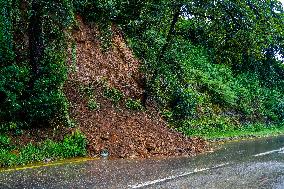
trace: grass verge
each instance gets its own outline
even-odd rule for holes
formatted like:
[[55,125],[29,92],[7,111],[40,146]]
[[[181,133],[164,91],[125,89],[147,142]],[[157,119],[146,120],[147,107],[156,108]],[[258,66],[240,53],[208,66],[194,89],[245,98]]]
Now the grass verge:
[[206,135],[201,136],[212,141],[225,140],[232,140],[244,138],[249,138],[268,137],[273,136],[284,135],[284,125],[275,125],[267,127],[268,126],[262,125],[251,125],[242,128],[238,130],[227,131],[219,132],[215,132],[209,133]]
[[26,165],[34,162],[38,162],[55,160],[69,158],[86,156],[87,154],[86,145],[87,147],[87,141],[84,135],[81,132],[77,131],[69,135],[64,137],[64,140],[60,142],[56,142],[49,140],[47,140],[39,144],[31,144],[31,143],[26,146],[22,147],[13,146],[10,142],[8,138],[2,135],[3,140],[0,140],[0,167],[10,167],[22,165]]

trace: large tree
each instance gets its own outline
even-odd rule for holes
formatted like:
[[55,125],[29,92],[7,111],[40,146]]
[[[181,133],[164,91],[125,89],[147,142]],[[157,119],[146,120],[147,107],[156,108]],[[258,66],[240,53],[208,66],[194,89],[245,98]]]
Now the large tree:
[[256,0],[247,0],[243,1],[235,0],[217,0],[211,1],[207,1],[194,1],[184,4],[185,8],[185,13],[188,17],[184,19],[180,26],[182,35],[195,43],[201,44],[209,48],[214,56],[214,61],[218,63],[223,63],[232,65],[237,67],[241,66],[242,68],[247,67],[251,69],[255,68],[258,62],[270,58],[275,58],[277,53],[281,54],[283,57],[284,15],[282,4],[277,0],[266,0],[262,1]]
[[50,0],[15,0],[11,1],[1,0],[0,5],[0,74],[0,130],[2,125],[7,128],[12,123],[21,124],[25,122],[29,125],[41,123],[45,124],[53,119],[62,118],[66,113],[67,103],[63,93],[63,84],[66,78],[67,41],[66,34],[74,19],[72,1],[68,0],[62,0],[58,1]]
[[[262,1],[256,0],[246,0],[242,1],[238,0],[196,0],[192,1],[178,0],[174,1],[166,0],[162,1],[146,1],[138,8],[132,5],[121,2],[120,5],[124,5],[122,10],[118,9],[118,13],[129,8],[138,12],[135,17],[127,16],[131,23],[135,23],[134,27],[139,34],[152,27],[156,29],[160,27],[167,36],[166,44],[175,35],[181,35],[194,43],[203,45],[209,48],[215,56],[216,63],[222,63],[234,65],[239,64],[245,64],[249,65],[258,60],[267,58],[267,55],[273,53],[273,58],[277,53],[283,56],[283,34],[284,14],[282,4],[277,0],[266,0]],[[114,18],[120,18],[115,16]]]

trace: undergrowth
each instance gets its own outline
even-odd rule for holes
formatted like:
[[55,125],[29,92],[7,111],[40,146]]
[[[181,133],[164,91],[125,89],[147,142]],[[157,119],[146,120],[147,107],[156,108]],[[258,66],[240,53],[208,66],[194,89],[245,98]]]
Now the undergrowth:
[[0,135],[0,167],[16,166],[21,165],[26,165],[35,162],[41,162],[47,160],[47,159],[52,160],[56,160],[64,158],[81,157],[88,155],[86,149],[87,142],[85,136],[81,132],[77,131],[69,135],[64,137],[64,140],[60,142],[56,142],[49,140],[44,141],[38,144],[31,144],[31,143],[26,146],[14,146],[8,137],[4,135]]
[[[281,125],[284,121],[283,117],[284,92],[283,69],[283,65],[272,56],[274,52],[263,43],[256,47],[242,42],[249,40],[255,41],[262,37],[267,37],[266,33],[261,37],[262,31],[257,30],[258,25],[248,25],[244,22],[244,28],[251,27],[252,32],[256,30],[260,33],[254,36],[246,34],[245,38],[234,35],[227,30],[228,26],[237,33],[247,32],[234,27],[235,22],[228,20],[218,23],[219,18],[208,23],[207,13],[208,9],[204,8],[204,12],[198,12],[200,9],[189,6],[173,6],[166,1],[162,3],[124,2],[107,1],[108,3],[85,1],[75,1],[75,7],[89,22],[104,23],[106,27],[111,23],[117,24],[127,36],[128,44],[133,50],[138,59],[142,62],[142,69],[147,79],[147,91],[158,103],[163,116],[173,127],[187,135],[209,136],[220,133],[243,131],[249,132],[246,125],[261,125],[260,130],[270,129],[272,125]],[[104,91],[104,96],[110,99],[115,105],[121,100],[122,96],[116,89],[108,88]],[[129,109],[136,109],[140,107],[136,101],[127,100],[125,106]],[[182,13],[194,14],[195,10],[198,14],[189,19],[183,19]],[[130,7],[137,10],[138,14],[132,15],[125,12]],[[217,17],[228,13],[218,9],[218,4],[207,4],[222,12]],[[236,39],[240,39],[239,49],[234,47]],[[204,13],[204,23],[199,15]],[[240,14],[233,12],[234,16],[238,18]],[[243,4],[234,4],[240,8]],[[249,21],[255,17],[246,17]],[[270,43],[279,44],[278,40]],[[252,52],[262,52],[258,55]],[[211,28],[207,25],[212,22]],[[227,37],[233,37],[228,41]],[[209,15],[216,13],[210,12]],[[190,13],[186,12],[192,9]],[[249,46],[247,50],[245,45]]]
[[143,110],[143,105],[142,105],[140,100],[136,100],[134,99],[128,98],[125,103],[126,108],[130,110],[141,110],[139,111]]
[[198,134],[197,136],[201,136],[206,138],[215,140],[216,139],[229,139],[240,138],[245,137],[243,138],[252,137],[263,137],[272,136],[283,135],[284,133],[284,125],[282,124],[273,125],[259,124],[247,124],[249,125],[244,125],[242,128],[228,131],[218,132],[213,132],[209,134],[203,135]]
[[123,94],[121,91],[113,87],[106,86],[103,92],[103,96],[107,98],[115,105],[116,105],[122,100],[124,95]]
[[[251,133],[255,132],[273,130],[283,123],[283,105],[284,95],[283,91],[284,83],[280,78],[280,84],[277,75],[273,76],[277,82],[269,80],[270,84],[266,80],[261,77],[259,72],[245,71],[238,73],[232,70],[231,66],[227,65],[214,64],[207,53],[207,49],[201,46],[195,45],[181,38],[176,38],[168,47],[159,62],[155,62],[156,57],[155,52],[155,48],[147,50],[147,55],[142,56],[148,58],[144,65],[144,71],[148,77],[148,87],[151,91],[152,95],[160,105],[161,110],[164,117],[173,127],[187,135],[194,136],[202,136],[206,137],[227,135],[226,133],[238,135],[237,133]],[[141,42],[131,37],[130,42],[138,57],[142,57]],[[247,126],[254,125],[252,128],[259,128],[254,130]],[[156,48],[154,40],[152,46]]]

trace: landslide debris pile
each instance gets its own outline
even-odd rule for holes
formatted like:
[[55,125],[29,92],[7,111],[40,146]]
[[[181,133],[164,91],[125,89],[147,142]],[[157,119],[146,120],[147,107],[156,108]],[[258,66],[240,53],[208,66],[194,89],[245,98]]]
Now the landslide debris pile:
[[[109,151],[112,158],[141,158],[171,156],[183,156],[194,155],[205,150],[206,146],[206,142],[199,138],[188,138],[177,132],[169,128],[167,124],[160,115],[154,102],[148,99],[146,103],[146,107],[142,110],[129,110],[125,105],[127,99],[134,99],[138,100],[142,98],[144,89],[141,83],[143,75],[139,71],[140,64],[126,44],[121,32],[114,26],[112,28],[113,32],[111,48],[105,51],[101,49],[100,35],[98,27],[85,24],[78,16],[78,30],[74,31],[73,36],[75,43],[75,50],[69,50],[77,53],[72,59],[77,61],[75,63],[70,60],[70,74],[65,86],[65,92],[70,103],[70,113],[75,122],[86,135],[89,142],[88,146],[90,155],[95,156],[105,149]],[[112,91],[113,98],[106,95],[106,91]],[[94,106],[90,109],[90,101]]]

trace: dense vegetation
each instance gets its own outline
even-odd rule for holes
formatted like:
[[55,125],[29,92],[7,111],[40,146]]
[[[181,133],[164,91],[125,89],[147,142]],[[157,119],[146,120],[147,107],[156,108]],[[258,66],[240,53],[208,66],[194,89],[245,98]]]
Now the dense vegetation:
[[65,65],[67,54],[66,48],[67,44],[65,30],[68,30],[74,20],[73,18],[72,5],[70,1],[29,1],[13,0],[5,1],[0,1],[1,13],[0,20],[0,50],[0,71],[1,75],[0,84],[0,121],[2,129],[8,129],[34,125],[45,124],[56,118],[63,120],[67,115],[67,103],[62,90],[63,85],[67,74]]
[[[49,141],[45,142],[38,147],[31,144],[21,149],[17,149],[19,147],[13,147],[13,142],[8,148],[4,148],[1,144],[3,138],[10,139],[4,134],[11,130],[17,134],[21,134],[21,129],[35,127],[44,127],[48,126],[52,123],[61,123],[67,125],[71,123],[68,114],[68,103],[63,92],[63,85],[67,76],[66,60],[67,58],[67,35],[73,24],[74,20],[74,15],[72,2],[67,0],[61,1],[27,0],[1,0],[0,3],[0,166],[24,164],[34,161],[42,160],[48,157],[71,157],[83,154],[82,149],[86,150],[86,145],[79,143],[71,138],[67,138],[61,143],[57,143]],[[16,154],[11,153],[16,149],[20,151]]]
[[50,161],[62,158],[68,158],[81,156],[85,156],[87,153],[86,147],[87,143],[86,138],[78,131],[73,133],[69,136],[65,136],[64,140],[61,142],[56,142],[49,140],[44,141],[40,144],[36,145],[31,144],[31,143],[24,147],[20,148],[12,144],[12,143],[8,136],[4,135],[0,136],[0,168],[3,167],[10,166],[25,165],[33,162],[46,161]]
[[[145,75],[145,98],[154,98],[158,103],[162,113],[172,126],[189,135],[198,135],[211,136],[215,133],[223,133],[244,130],[255,131],[283,126],[284,118],[284,68],[283,64],[284,48],[284,15],[283,8],[280,2],[276,0],[246,0],[242,1],[220,0],[193,1],[148,0],[144,1],[138,0],[129,1],[123,0],[62,0],[58,1],[48,0],[0,0],[0,128],[2,133],[12,129],[20,129],[26,127],[42,126],[46,127],[54,122],[70,125],[71,121],[68,115],[68,103],[63,92],[63,87],[67,74],[66,62],[67,58],[68,36],[72,28],[76,26],[75,15],[80,14],[86,22],[98,24],[102,34],[103,48],[111,48],[111,25],[115,24],[120,28],[129,44],[142,64],[142,69]],[[139,103],[130,99],[126,105],[129,109],[143,109]],[[95,102],[90,104],[90,108],[97,108]],[[106,96],[113,91],[106,91]]]
[[102,30],[107,33],[110,24],[115,23],[120,26],[134,51],[143,64],[143,70],[146,76],[147,87],[146,96],[150,95],[155,98],[168,121],[179,130],[190,135],[200,135],[211,136],[240,131],[252,132],[269,129],[274,129],[283,125],[284,83],[283,61],[279,57],[283,57],[283,28],[284,20],[283,8],[280,2],[276,0],[256,1],[231,1],[227,0],[203,1],[169,1],[165,0],[155,1],[137,1],[130,1],[76,1],[75,6],[77,10],[86,20],[103,25]]

